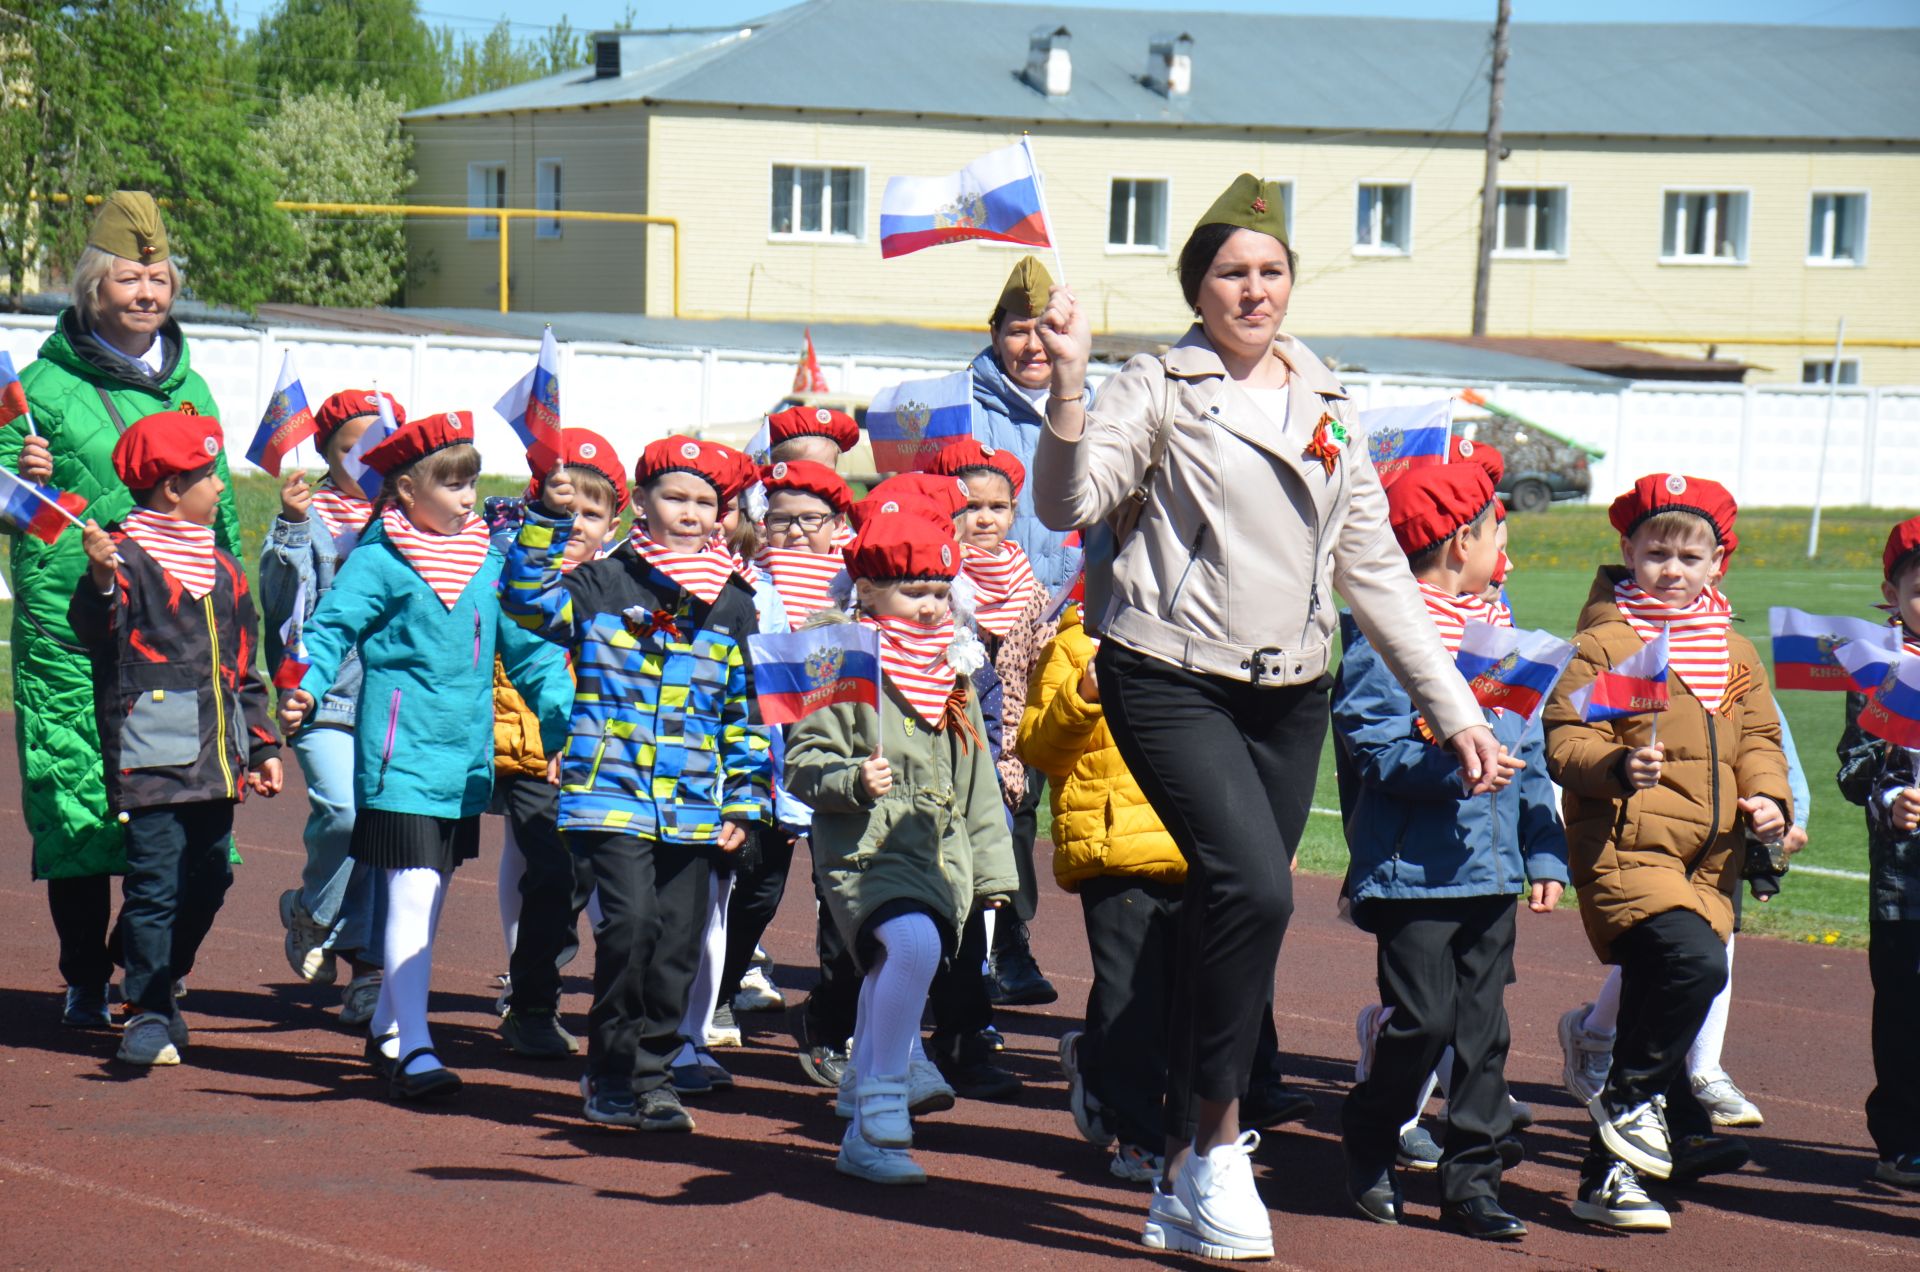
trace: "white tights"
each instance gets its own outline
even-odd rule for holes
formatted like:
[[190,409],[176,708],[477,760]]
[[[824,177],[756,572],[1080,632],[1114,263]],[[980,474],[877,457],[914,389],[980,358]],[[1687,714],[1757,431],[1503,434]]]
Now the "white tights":
[[438,1057],[431,1055],[432,1042],[427,1022],[433,943],[443,906],[448,876],[430,868],[387,869],[388,904],[384,940],[385,968],[371,1029],[389,1059],[397,1059],[425,1047],[429,1052],[408,1064],[407,1073],[420,1073],[439,1067]]
[[882,922],[873,932],[884,953],[862,980],[851,1060],[857,1078],[903,1078],[918,1049],[920,1022],[926,1006],[929,987],[941,959],[941,942],[933,920],[923,913],[907,913]]
[[697,1063],[693,1048],[704,1047],[717,1002],[720,979],[726,952],[728,903],[733,889],[734,875],[731,871],[710,872],[706,920],[703,930],[701,960],[690,987],[681,1025],[681,1034],[687,1041],[674,1061],[676,1065]]
[[522,898],[519,885],[526,868],[525,857],[518,845],[511,818],[504,818],[504,845],[500,861],[497,882],[498,906],[506,953],[510,961],[517,942],[518,929],[522,906]]
[[[1735,938],[1729,938],[1726,952],[1728,973],[1727,982],[1711,1004],[1708,1014],[1688,1053],[1688,1069],[1690,1076],[1710,1081],[1726,1077],[1720,1063],[1730,1011]],[[1585,1029],[1605,1036],[1616,1031],[1620,997],[1621,971],[1616,965],[1611,969],[1587,1016]]]

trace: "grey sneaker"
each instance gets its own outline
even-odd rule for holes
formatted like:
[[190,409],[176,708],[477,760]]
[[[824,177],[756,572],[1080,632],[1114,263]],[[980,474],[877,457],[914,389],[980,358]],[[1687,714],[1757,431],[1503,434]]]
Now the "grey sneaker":
[[1578,1192],[1571,1208],[1573,1215],[1583,1221],[1623,1231],[1668,1231],[1671,1226],[1670,1214],[1645,1192],[1631,1166],[1621,1160],[1607,1163],[1604,1173],[1590,1174],[1583,1170]]
[[765,966],[760,961],[763,952],[756,951],[755,961],[743,976],[732,1004],[736,1012],[766,1012],[783,1010],[786,1004],[783,995],[772,982],[768,968],[770,959]]
[[663,1085],[636,1096],[639,1116],[638,1128],[645,1131],[690,1132],[695,1128],[694,1121],[670,1085]]
[[1059,1062],[1067,1081],[1069,1105],[1076,1128],[1085,1140],[1103,1148],[1114,1142],[1115,1136],[1107,1127],[1099,1101],[1087,1089],[1078,1063],[1078,1046],[1084,1032],[1080,1030],[1070,1030],[1061,1036],[1058,1048]]
[[62,1020],[63,1025],[74,1028],[107,1029],[112,1028],[112,1020],[108,1004],[108,986],[89,987],[68,985],[66,989]]
[[1442,1154],[1441,1148],[1426,1129],[1416,1124],[1401,1130],[1398,1142],[1397,1163],[1402,1168],[1421,1173],[1437,1171]]
[[125,1029],[115,1057],[122,1062],[143,1066],[177,1065],[181,1063],[180,1053],[170,1033],[168,1019],[154,1013],[143,1013],[130,1020]]
[[1722,1074],[1717,1077],[1705,1076],[1692,1079],[1693,1094],[1708,1114],[1712,1123],[1717,1126],[1734,1127],[1756,1127],[1764,1124],[1763,1115],[1756,1105],[1726,1075]]
[[330,932],[316,923],[300,901],[298,888],[282,892],[279,902],[279,913],[285,932],[284,953],[291,970],[304,982],[321,986],[333,984],[337,975],[334,956],[325,946]]
[[642,1121],[637,1100],[631,1088],[613,1089],[600,1089],[589,1075],[583,1075],[580,1082],[583,1099],[583,1115],[586,1120],[595,1124],[631,1127],[641,1127]]
[[1591,1032],[1584,1026],[1591,1004],[1584,1004],[1563,1014],[1558,1023],[1558,1034],[1563,1056],[1563,1087],[1581,1105],[1587,1104],[1604,1088],[1611,1065],[1614,1035]]
[[743,1035],[735,1017],[732,1004],[723,1002],[716,1005],[711,1021],[705,1032],[704,1043],[707,1048],[743,1046]]
[[1657,1095],[1644,1103],[1625,1109],[1617,1109],[1607,1104],[1605,1093],[1595,1095],[1588,1105],[1601,1141],[1611,1154],[1653,1179],[1666,1179],[1672,1171],[1671,1144],[1664,1112],[1665,1097]]
[[361,1028],[369,1024],[376,1009],[382,985],[382,972],[377,969],[362,975],[353,976],[345,990],[338,1018],[342,1027]]
[[500,1032],[503,1039],[516,1054],[530,1058],[548,1060],[566,1058],[578,1052],[579,1041],[560,1027],[555,1013],[510,1010],[500,1023]]

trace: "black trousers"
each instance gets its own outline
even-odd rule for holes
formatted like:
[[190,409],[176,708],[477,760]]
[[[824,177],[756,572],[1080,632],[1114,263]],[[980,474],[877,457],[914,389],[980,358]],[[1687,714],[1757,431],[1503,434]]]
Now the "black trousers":
[[59,945],[58,966],[64,983],[103,991],[112,977],[115,965],[123,956],[119,948],[121,934],[117,928],[111,929],[113,875],[104,874],[47,880],[49,910]]
[[816,944],[820,975],[802,1008],[807,1036],[815,1044],[842,1048],[851,1037],[855,1028],[862,975],[848,945],[830,916],[816,875],[814,885],[817,905]]
[[1026,946],[1026,936],[1023,925],[1035,917],[1039,892],[1039,876],[1034,857],[1037,836],[1038,810],[1045,784],[1045,775],[1029,767],[1023,798],[1011,811],[1010,827],[1018,884],[1011,906],[996,919],[994,946],[996,951],[1013,945]]
[[1872,1047],[1876,1084],[1866,1101],[1867,1126],[1882,1159],[1920,1152],[1920,920],[1875,920],[1870,923],[1869,967],[1874,994],[1871,1022]]
[[509,963],[511,987],[509,1008],[531,1012],[557,1012],[561,995],[561,971],[579,951],[579,918],[594,888],[591,863],[569,851],[557,828],[558,788],[534,777],[520,776],[504,779],[496,789],[526,865],[518,885],[523,904],[516,941]]
[[956,951],[937,971],[929,989],[929,1006],[935,1040],[957,1038],[977,1033],[993,1025],[993,1009],[986,978],[981,971],[987,948],[984,911],[976,906],[962,929]]
[[656,1088],[668,1081],[668,1065],[681,1045],[679,1029],[699,957],[699,938],[706,912],[710,867],[706,849],[618,833],[565,831],[567,848],[587,860],[600,893],[602,920],[596,929],[595,995],[588,1019],[589,1045],[588,1068],[595,1081],[615,1089],[627,1082],[639,1093]]
[[1193,673],[1141,655],[1109,639],[1096,656],[1106,714],[1122,756],[1187,861],[1172,996],[1165,1117],[1168,1135],[1181,1135],[1195,1121],[1194,1100],[1229,1101],[1241,1095],[1259,1035],[1259,1018],[1293,906],[1290,863],[1305,826],[1328,720],[1329,678],[1307,686],[1269,688]]
[[232,882],[229,847],[235,805],[228,801],[204,801],[131,811],[125,829],[128,871],[122,882],[122,938],[126,969],[124,992],[134,1011],[170,1017],[176,1013],[173,983],[187,975]]
[[1162,1112],[1167,1080],[1167,1033],[1181,886],[1114,875],[1085,879],[1078,887],[1094,973],[1077,1057],[1086,1086],[1109,1114],[1111,1128],[1121,1141],[1158,1152],[1164,1132]]
[[1455,1048],[1447,1103],[1449,1123],[1439,1170],[1443,1201],[1497,1197],[1502,1167],[1496,1144],[1512,1127],[1504,1067],[1511,1039],[1503,992],[1512,977],[1516,904],[1512,896],[1363,901],[1358,918],[1377,938],[1377,976],[1382,1004],[1392,1010],[1378,1038],[1368,1079],[1350,1090],[1342,1109],[1343,1140],[1354,1161],[1382,1169],[1394,1162],[1399,1131],[1445,1048]]
[[[1615,937],[1611,952],[1622,970],[1621,999],[1612,1066],[1603,1098],[1614,1109],[1630,1108],[1659,1095],[1666,1095],[1669,1132],[1674,1139],[1711,1132],[1711,1120],[1693,1095],[1686,1064],[1688,1052],[1728,975],[1725,946],[1705,918],[1690,911],[1676,910],[1654,915]],[[1596,1132],[1589,1145],[1589,1164],[1607,1158]]]
[[798,838],[777,826],[760,834],[757,858],[752,870],[738,871],[728,906],[726,948],[719,986],[719,1003],[730,1004],[752,959],[753,953],[778,909],[786,887]]

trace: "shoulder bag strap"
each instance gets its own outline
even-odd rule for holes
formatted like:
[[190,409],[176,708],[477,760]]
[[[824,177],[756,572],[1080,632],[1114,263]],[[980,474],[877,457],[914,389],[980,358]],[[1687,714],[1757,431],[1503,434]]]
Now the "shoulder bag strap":
[[118,434],[124,434],[128,427],[115,406],[108,391],[102,386],[96,385],[96,390],[105,409]]

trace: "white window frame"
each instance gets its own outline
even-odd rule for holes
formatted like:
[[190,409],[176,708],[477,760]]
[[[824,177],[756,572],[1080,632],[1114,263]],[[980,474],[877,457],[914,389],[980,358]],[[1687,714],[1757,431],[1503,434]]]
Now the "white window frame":
[[[1803,387],[1825,389],[1829,383],[1827,379],[1808,381],[1805,377],[1808,368],[1816,366],[1827,368],[1829,375],[1833,373],[1835,359],[1831,355],[1824,357],[1802,359],[1802,378],[1800,382]],[[1851,370],[1853,380],[1839,379],[1839,388],[1859,388],[1861,369],[1859,358],[1842,356],[1838,363],[1838,373],[1843,377]]]
[[[1812,235],[1815,200],[1821,197],[1847,197],[1859,199],[1861,209],[1859,221],[1858,248],[1856,256],[1851,259],[1837,259],[1830,255],[1822,256],[1808,255],[1805,262],[1809,267],[1846,269],[1863,267],[1867,262],[1871,205],[1870,191],[1866,189],[1842,188],[1815,188],[1808,193],[1808,238]],[[1825,239],[1830,254],[1833,238],[1830,227]]]
[[1383,246],[1378,242],[1385,217],[1379,210],[1383,203],[1377,202],[1371,224],[1376,242],[1369,244],[1362,244],[1356,240],[1351,247],[1352,254],[1359,256],[1398,257],[1410,256],[1414,252],[1415,200],[1415,183],[1411,180],[1376,179],[1357,180],[1353,187],[1354,205],[1357,213],[1362,191],[1368,188],[1403,188],[1406,192],[1406,243],[1401,246]]
[[1283,186],[1284,220],[1284,228],[1288,245],[1292,244],[1294,235],[1295,213],[1298,185],[1296,178],[1289,176],[1263,178],[1263,181]]
[[[1537,182],[1517,182],[1497,186],[1495,245],[1493,256],[1497,259],[1535,260],[1563,260],[1568,258],[1570,247],[1570,187],[1567,183]],[[1561,220],[1559,246],[1549,249],[1514,249],[1503,246],[1506,240],[1506,193],[1519,191],[1552,192],[1558,195]],[[1535,237],[1532,231],[1537,223],[1537,199],[1529,204],[1529,241]]]
[[[768,215],[772,210],[774,173],[779,168],[825,171],[844,170],[856,173],[855,205],[852,214],[854,233],[838,235],[832,231],[831,183],[830,178],[823,187],[822,225],[827,227],[820,231],[794,230],[782,233],[773,231],[770,224],[766,235],[769,242],[826,245],[851,245],[863,243],[867,240],[869,169],[866,164],[810,159],[806,160],[774,160],[768,164]],[[790,186],[786,196],[791,200],[798,198]]]
[[[1719,267],[1744,267],[1749,264],[1753,215],[1753,200],[1751,187],[1722,185],[1663,186],[1659,216],[1659,250],[1658,263],[1663,265]],[[1716,256],[1666,255],[1665,240],[1667,228],[1667,198],[1672,195],[1696,195],[1700,194],[1739,196],[1745,200],[1743,232],[1738,256],[1729,259]],[[1684,241],[1685,233],[1675,233],[1676,246]]]
[[[535,162],[535,208],[542,210],[555,211],[565,209],[564,162],[559,158],[541,158]],[[534,218],[535,239],[557,240],[562,238],[564,222],[557,218]],[[549,190],[547,179],[549,173],[554,174],[556,190]]]
[[[1119,172],[1109,174],[1107,181],[1108,191],[1108,204],[1106,210],[1105,246],[1106,254],[1112,256],[1167,256],[1171,249],[1171,208],[1173,196],[1173,182],[1170,175],[1158,174]],[[1110,241],[1113,209],[1113,184],[1118,181],[1159,183],[1164,191],[1158,232],[1162,244],[1116,244]],[[1130,206],[1127,221],[1130,233],[1135,220]]]
[[[510,192],[511,166],[506,160],[472,161],[467,166],[468,206],[480,207],[495,206],[486,202],[484,194],[478,195],[482,173],[499,172],[501,202],[498,206],[504,207]],[[467,219],[467,239],[472,240],[496,241],[499,235],[502,218],[470,215]]]

